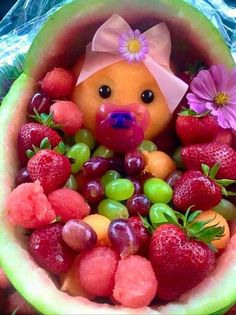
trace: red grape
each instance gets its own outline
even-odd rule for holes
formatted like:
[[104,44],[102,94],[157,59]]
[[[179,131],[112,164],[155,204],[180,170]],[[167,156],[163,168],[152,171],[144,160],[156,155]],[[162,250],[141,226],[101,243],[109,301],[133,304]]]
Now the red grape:
[[31,115],[35,115],[34,108],[39,114],[43,113],[47,114],[49,113],[49,109],[52,103],[50,98],[47,96],[41,93],[37,93],[32,97],[31,101],[28,106],[28,114]]
[[28,172],[27,167],[23,167],[25,168],[21,168],[16,175],[15,180],[15,185],[17,186],[24,183],[31,182],[33,181],[31,180]]
[[111,243],[115,249],[119,252],[122,259],[130,255],[134,254],[138,251],[140,244],[139,245],[139,240],[131,224],[125,219],[115,219],[110,223],[108,231],[108,235]]
[[148,246],[151,235],[149,234],[147,230],[144,226],[140,217],[136,216],[133,216],[128,219],[129,222],[132,226],[138,238],[140,243],[140,247],[139,251],[143,252],[147,251]]
[[69,246],[74,250],[80,252],[91,248],[95,246],[97,242],[97,237],[96,233],[92,227],[83,221],[81,220],[72,219],[72,220],[67,221],[63,228],[62,233],[62,237],[65,243]]
[[144,216],[148,215],[150,207],[151,207],[151,201],[143,194],[135,194],[137,195],[133,195],[130,199],[127,200],[126,205],[130,214],[131,215],[135,215],[139,214],[143,216]]
[[112,157],[107,159],[109,163],[109,169],[111,170],[115,170],[121,174],[125,173],[124,172],[124,163],[123,159],[119,156],[114,156]]
[[179,171],[175,171],[167,177],[166,181],[173,189],[175,185],[179,178],[182,176],[183,172]]
[[102,157],[92,157],[86,162],[85,163],[83,167],[83,174],[88,177],[91,178],[95,178],[100,177],[106,173],[109,169],[109,161],[106,159]]
[[141,193],[143,189],[142,185],[143,187],[143,185],[138,178],[134,177],[127,177],[127,179],[129,179],[133,183],[135,191],[135,194]]
[[125,154],[125,158],[124,165],[126,174],[131,176],[134,175],[139,175],[142,171],[144,167],[144,161],[142,153],[137,150],[135,150]]
[[92,180],[85,183],[82,189],[82,194],[89,204],[96,204],[100,202],[103,199],[104,195],[104,188],[100,181],[101,180],[96,179],[94,180]]

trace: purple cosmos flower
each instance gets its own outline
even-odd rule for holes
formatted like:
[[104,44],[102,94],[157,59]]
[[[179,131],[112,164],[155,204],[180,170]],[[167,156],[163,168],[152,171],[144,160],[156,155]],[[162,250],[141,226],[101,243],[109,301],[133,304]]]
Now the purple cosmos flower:
[[122,57],[128,60],[128,62],[135,62],[135,61],[139,62],[145,59],[146,55],[149,51],[148,44],[148,42],[143,34],[140,33],[140,31],[136,29],[135,31],[130,30],[130,31],[121,35],[119,43],[119,52],[121,53]]
[[212,65],[209,70],[201,70],[198,74],[192,81],[190,85],[190,89],[192,93],[188,93],[187,96],[188,103],[191,109],[198,113],[202,113],[208,111],[210,111],[213,116],[216,116],[218,123],[221,127],[226,129],[229,128],[236,130],[236,68],[230,70],[226,69],[224,65]]

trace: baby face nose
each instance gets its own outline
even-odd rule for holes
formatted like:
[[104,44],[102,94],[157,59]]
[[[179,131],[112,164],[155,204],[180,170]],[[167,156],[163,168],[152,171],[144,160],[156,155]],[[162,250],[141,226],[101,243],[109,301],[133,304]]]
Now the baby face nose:
[[108,118],[110,122],[112,128],[119,129],[128,129],[133,125],[131,124],[136,123],[136,119],[135,115],[131,112],[124,112],[120,111],[118,112],[111,112],[108,116]]

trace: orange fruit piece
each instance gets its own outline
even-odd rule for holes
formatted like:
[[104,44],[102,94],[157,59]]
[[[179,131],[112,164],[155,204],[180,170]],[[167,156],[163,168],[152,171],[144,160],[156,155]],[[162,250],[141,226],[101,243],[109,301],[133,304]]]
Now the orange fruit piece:
[[97,235],[97,246],[111,246],[110,239],[109,241],[108,234],[108,229],[111,221],[107,218],[104,216],[97,214],[91,214],[83,219],[83,221],[90,225],[95,231]]
[[167,178],[170,174],[176,170],[176,165],[174,161],[165,153],[161,151],[152,151],[154,152],[143,151],[142,153],[144,157],[145,166],[144,171],[148,173],[157,178],[163,179]]
[[204,211],[198,216],[197,217],[195,221],[206,221],[211,219],[213,220],[205,225],[207,226],[211,226],[217,224],[217,226],[224,227],[224,235],[218,240],[216,240],[212,241],[212,245],[214,245],[217,249],[221,249],[225,248],[230,238],[230,231],[229,226],[226,220],[223,216],[216,212],[212,210],[206,210],[208,211]]

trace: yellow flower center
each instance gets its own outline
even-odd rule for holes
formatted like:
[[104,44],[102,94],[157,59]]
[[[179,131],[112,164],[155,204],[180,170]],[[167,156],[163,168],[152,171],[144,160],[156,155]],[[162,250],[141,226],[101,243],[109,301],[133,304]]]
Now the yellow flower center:
[[219,92],[215,97],[214,100],[214,102],[217,106],[221,107],[227,105],[230,99],[228,95],[227,94],[223,92]]
[[141,44],[140,44],[139,40],[135,39],[133,39],[129,41],[128,45],[128,49],[130,53],[137,53],[139,52],[141,48]]

